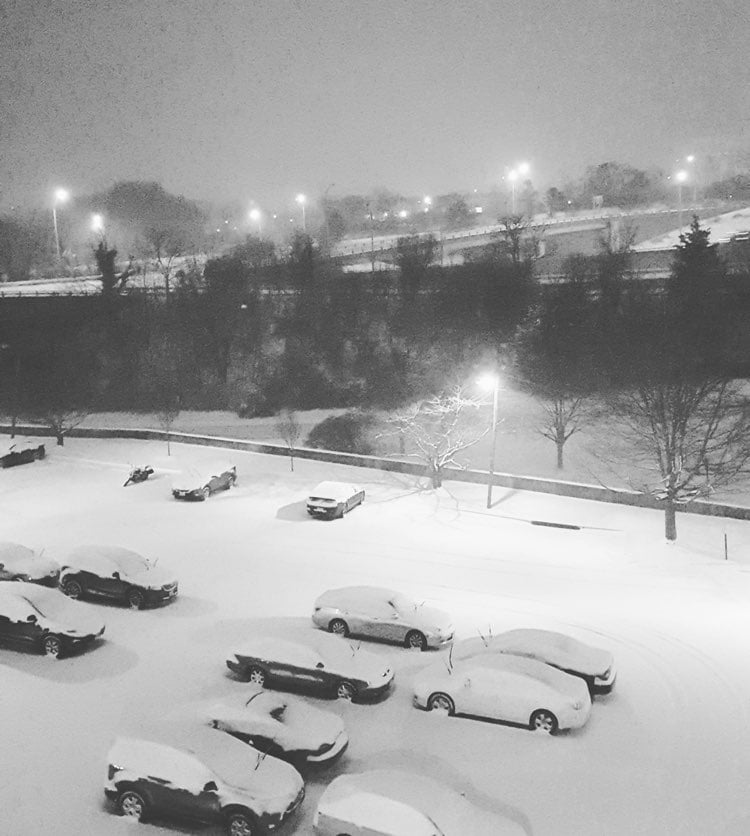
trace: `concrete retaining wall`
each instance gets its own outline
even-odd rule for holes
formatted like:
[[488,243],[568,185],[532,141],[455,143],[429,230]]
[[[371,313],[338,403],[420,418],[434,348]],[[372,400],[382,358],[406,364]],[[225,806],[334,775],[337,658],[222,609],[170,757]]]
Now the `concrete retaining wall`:
[[[493,476],[493,485],[514,490],[530,491],[657,510],[663,510],[663,503],[648,495],[634,491],[496,472]],[[106,428],[79,428],[66,432],[69,437],[94,438],[122,438],[166,441],[167,437],[173,442],[225,448],[272,455],[290,456],[291,452],[286,446],[245,440],[148,429]],[[425,477],[425,466],[415,462],[307,448],[295,448],[294,458],[318,460],[358,467],[390,471]],[[679,507],[678,512],[750,520],[750,507],[695,500]],[[444,480],[487,484],[488,475],[487,471],[451,469],[446,470]],[[50,429],[37,426],[19,425],[15,430],[17,435],[51,437]],[[10,433],[11,427],[0,425],[0,433]]]

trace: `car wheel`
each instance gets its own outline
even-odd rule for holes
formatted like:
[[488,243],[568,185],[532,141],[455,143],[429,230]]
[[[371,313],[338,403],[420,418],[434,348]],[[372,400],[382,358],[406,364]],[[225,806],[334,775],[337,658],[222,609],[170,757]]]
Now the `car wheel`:
[[340,699],[348,701],[353,700],[356,695],[356,689],[352,684],[347,681],[342,681],[337,685],[336,692],[336,696]]
[[420,631],[412,630],[405,636],[405,645],[407,648],[414,649],[425,650],[427,646],[426,638]]
[[83,593],[83,589],[80,583],[74,580],[65,580],[62,585],[62,590],[64,594],[73,599],[77,599],[81,597]]
[[254,666],[249,669],[248,681],[261,687],[265,687],[266,678],[266,674],[264,670],[258,667]]
[[59,637],[54,635],[49,635],[44,638],[42,645],[45,655],[56,658],[59,658],[62,648],[62,643]]
[[127,594],[127,600],[128,606],[132,609],[141,610],[144,604],[144,596],[138,589],[131,589]]
[[345,637],[349,636],[349,629],[347,623],[341,619],[333,619],[329,624],[329,632]]
[[532,730],[543,732],[549,734],[554,734],[558,728],[558,722],[556,716],[548,710],[541,709],[534,712],[531,716],[529,725]]
[[230,836],[253,836],[257,832],[255,819],[250,812],[240,811],[233,811],[226,816],[226,833]]
[[205,485],[200,492],[200,497],[201,501],[204,501],[208,499],[210,495],[211,491],[210,492],[210,487],[206,486]]
[[455,714],[455,706],[453,701],[446,693],[438,692],[433,694],[428,698],[427,705],[428,710],[447,714],[447,715],[451,716]]
[[121,815],[142,822],[146,814],[147,805],[143,796],[133,790],[126,790],[120,794],[117,800],[117,807]]

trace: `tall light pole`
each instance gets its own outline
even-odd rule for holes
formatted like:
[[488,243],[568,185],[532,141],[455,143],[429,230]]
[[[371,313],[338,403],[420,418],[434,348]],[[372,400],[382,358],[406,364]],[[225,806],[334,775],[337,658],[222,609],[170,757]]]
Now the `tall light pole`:
[[498,415],[498,406],[499,378],[496,373],[486,373],[479,378],[477,382],[481,387],[487,391],[492,391],[493,403],[490,429],[491,437],[487,490],[487,508],[490,509],[492,505],[492,493],[495,464],[496,442]]
[[694,206],[697,204],[697,180],[696,173],[694,165],[696,158],[694,154],[689,154],[685,159],[687,163],[691,166],[692,171],[693,193],[692,198]]
[[684,170],[678,170],[675,175],[675,179],[678,185],[678,214],[679,232],[682,233],[683,221],[683,200],[682,189],[683,183],[688,179],[688,173]]
[[305,212],[306,196],[303,194],[298,194],[296,197],[296,202],[301,206],[302,214],[302,220],[303,232],[306,232],[306,216]]
[[250,209],[249,216],[250,220],[257,224],[258,234],[258,238],[262,237],[262,215],[261,211],[257,208]]
[[512,215],[515,215],[516,205],[516,181],[518,178],[519,174],[517,170],[513,169],[508,173],[507,177],[511,184],[512,197],[511,212]]
[[60,242],[57,218],[57,208],[58,204],[66,202],[69,198],[69,192],[63,188],[59,188],[55,191],[52,210],[53,216],[53,222],[57,259],[60,260],[61,256]]

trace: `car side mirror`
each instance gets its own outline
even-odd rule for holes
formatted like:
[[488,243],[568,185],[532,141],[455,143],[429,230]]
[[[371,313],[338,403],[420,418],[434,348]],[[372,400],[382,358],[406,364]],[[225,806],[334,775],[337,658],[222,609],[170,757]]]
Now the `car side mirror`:
[[30,623],[36,623],[37,619],[36,615],[32,613],[28,615],[26,621]]
[[114,571],[112,575],[113,578],[119,580],[120,578],[120,574],[118,571]]
[[205,792],[218,792],[218,787],[215,781],[209,781],[204,785],[203,790]]
[[318,669],[320,669],[324,668],[324,664],[323,662],[318,662],[316,665],[317,670]]

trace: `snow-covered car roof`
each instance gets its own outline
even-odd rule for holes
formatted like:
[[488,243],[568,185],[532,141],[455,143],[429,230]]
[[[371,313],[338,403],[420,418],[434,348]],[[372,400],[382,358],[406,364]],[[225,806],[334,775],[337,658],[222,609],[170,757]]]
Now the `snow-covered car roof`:
[[3,436],[0,442],[0,457],[12,452],[22,452],[28,449],[35,449],[45,444],[46,439],[42,437],[29,437],[16,435],[15,437]]
[[463,659],[486,653],[505,653],[516,654],[540,660],[564,669],[574,670],[583,674],[594,676],[601,675],[611,667],[614,661],[611,653],[603,649],[593,647],[565,634],[540,629],[520,628],[484,638],[475,637],[461,641],[454,646],[453,659]]
[[19,605],[29,606],[47,619],[66,629],[76,629],[82,634],[96,634],[103,626],[102,622],[85,607],[67,598],[62,592],[32,583],[24,582],[14,582],[10,583],[0,583],[0,608],[12,607],[14,611]]
[[321,594],[315,601],[315,606],[327,607],[331,606],[339,608],[343,606],[365,609],[376,607],[393,600],[407,601],[406,597],[391,589],[372,586],[351,586],[328,590]]
[[[362,773],[351,773],[339,776],[325,790],[319,804],[319,811],[365,825],[401,836],[468,836],[523,836],[525,829],[509,818],[490,813],[470,803],[458,792],[425,776],[399,770],[380,769]],[[382,804],[382,798],[388,798],[392,804]],[[420,814],[418,818],[414,814],[415,809]],[[427,828],[431,821],[434,827]]]
[[130,575],[137,574],[147,571],[152,565],[148,559],[137,553],[128,549],[116,546],[91,544],[77,547],[70,552],[65,562],[65,566],[91,571],[96,573],[116,571],[123,571]]
[[58,564],[54,561],[41,555],[37,555],[32,549],[17,543],[2,541],[0,545],[0,565],[4,566],[6,570],[14,572],[22,572],[33,567],[39,572],[46,573],[59,568]]
[[316,485],[309,494],[309,498],[328,499],[339,501],[344,501],[360,491],[362,489],[354,484],[334,481],[324,481]]

